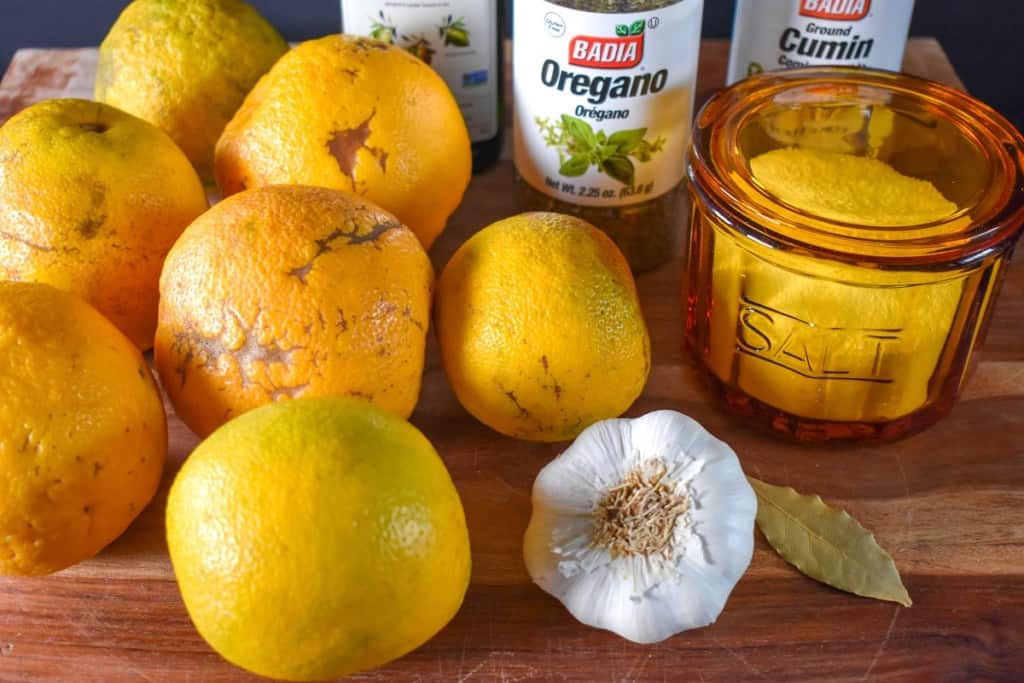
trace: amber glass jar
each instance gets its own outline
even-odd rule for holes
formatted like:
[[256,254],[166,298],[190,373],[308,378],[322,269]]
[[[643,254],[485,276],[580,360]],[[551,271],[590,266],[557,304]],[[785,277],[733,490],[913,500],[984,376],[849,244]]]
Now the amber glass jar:
[[[844,68],[814,68],[759,75],[721,91],[706,104],[696,120],[688,171],[693,202],[688,272],[685,287],[687,342],[704,373],[729,410],[756,424],[801,440],[820,441],[892,440],[932,424],[950,410],[970,368],[972,351],[979,346],[1011,254],[1024,224],[1024,138],[1002,116],[960,90],[896,73]],[[928,181],[954,206],[949,215],[930,223],[884,227],[832,220],[791,205],[766,190],[751,171],[750,159],[779,148],[802,148],[877,158],[903,175]]]

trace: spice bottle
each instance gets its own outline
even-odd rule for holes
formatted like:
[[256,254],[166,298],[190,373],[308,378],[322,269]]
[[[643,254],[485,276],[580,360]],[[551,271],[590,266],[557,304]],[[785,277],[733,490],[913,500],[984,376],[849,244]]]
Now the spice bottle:
[[634,271],[647,271],[673,258],[689,206],[683,186],[686,147],[690,129],[700,41],[703,0],[517,0],[515,6],[513,55],[515,167],[526,208],[576,214],[605,231],[621,248]]
[[504,59],[501,10],[498,0],[440,0],[429,2],[412,2],[396,0],[341,0],[342,28],[347,33],[368,36],[405,49],[432,66],[445,80],[458,102],[468,127],[472,143],[474,173],[479,173],[494,164],[500,156],[503,138],[502,113],[502,97],[503,93],[502,66]]
[[737,0],[727,79],[729,85],[749,75],[766,71],[824,65],[868,67],[893,71],[900,71],[914,4],[913,0]]

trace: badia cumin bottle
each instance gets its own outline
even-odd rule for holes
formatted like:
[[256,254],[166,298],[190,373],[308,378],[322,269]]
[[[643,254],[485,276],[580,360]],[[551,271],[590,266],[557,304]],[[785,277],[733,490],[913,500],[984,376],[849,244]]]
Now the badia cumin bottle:
[[569,213],[584,218],[608,233],[623,251],[635,272],[649,271],[671,259],[677,250],[688,209],[683,183],[697,72],[703,0],[517,0],[514,7],[513,61],[515,166],[523,203],[530,209]]
[[901,67],[915,0],[773,0],[737,0],[727,79],[727,84],[734,83],[742,78],[763,72],[812,66],[852,66],[899,71]]

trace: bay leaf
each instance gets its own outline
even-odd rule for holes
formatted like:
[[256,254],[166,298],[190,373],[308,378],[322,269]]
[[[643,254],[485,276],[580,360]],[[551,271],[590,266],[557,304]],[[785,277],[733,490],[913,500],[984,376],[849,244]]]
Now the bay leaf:
[[895,602],[910,607],[912,601],[889,554],[879,546],[873,535],[845,511],[828,507],[818,495],[802,495],[791,488],[772,485],[752,477],[748,478],[758,498],[757,524],[772,547],[787,561],[807,576],[841,590],[865,597]]

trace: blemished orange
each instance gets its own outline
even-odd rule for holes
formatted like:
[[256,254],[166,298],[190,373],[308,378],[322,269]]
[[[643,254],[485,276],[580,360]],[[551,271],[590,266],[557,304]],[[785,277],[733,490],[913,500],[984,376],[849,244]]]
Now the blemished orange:
[[220,135],[248,92],[277,59],[288,50],[288,45],[273,27],[251,6],[241,0],[135,0],[126,6],[100,45],[94,93],[97,100],[118,107],[150,122],[168,133],[187,155],[203,179],[212,182],[214,149]]
[[471,143],[460,109],[443,79],[427,65],[402,49],[369,39],[343,35],[334,35],[300,44],[279,60],[254,88],[227,127],[217,145],[215,165],[218,185],[224,196],[259,185],[295,183],[328,187],[357,193],[397,216],[429,249],[460,202],[471,178]]
[[161,297],[155,347],[156,365],[163,385],[180,418],[202,437],[229,419],[268,402],[303,396],[344,395],[362,398],[405,418],[416,406],[421,383],[433,282],[433,267],[415,235],[390,214],[353,194],[325,188],[282,185],[256,188],[227,198],[188,227],[168,256],[160,283]]
[[151,348],[156,325],[159,276],[164,257],[181,232],[208,207],[204,188],[187,158],[166,134],[144,121],[105,104],[73,99],[40,102],[15,115],[0,130],[0,279],[44,282],[81,296],[118,326],[142,351]]
[[460,403],[481,422],[506,435],[533,441],[569,441],[595,421],[620,416],[643,391],[651,365],[650,341],[630,269],[622,253],[606,234],[581,219],[556,213],[526,213],[496,222],[478,232],[456,251],[440,276],[435,314],[439,342],[448,379]]
[[412,425],[365,402],[337,397],[320,397],[264,406],[227,423],[196,448],[178,474],[168,496],[166,518],[168,549],[185,605],[198,631],[217,652],[234,664],[264,676],[295,681],[326,680],[379,666],[423,644],[454,617],[469,585],[471,562],[469,538],[461,501],[444,464],[428,440]]
[[0,282],[0,492],[0,575],[38,575],[56,572],[92,556],[122,534],[153,497],[161,478],[167,451],[167,427],[162,402],[154,380],[140,352],[115,326],[80,298],[42,283]]

